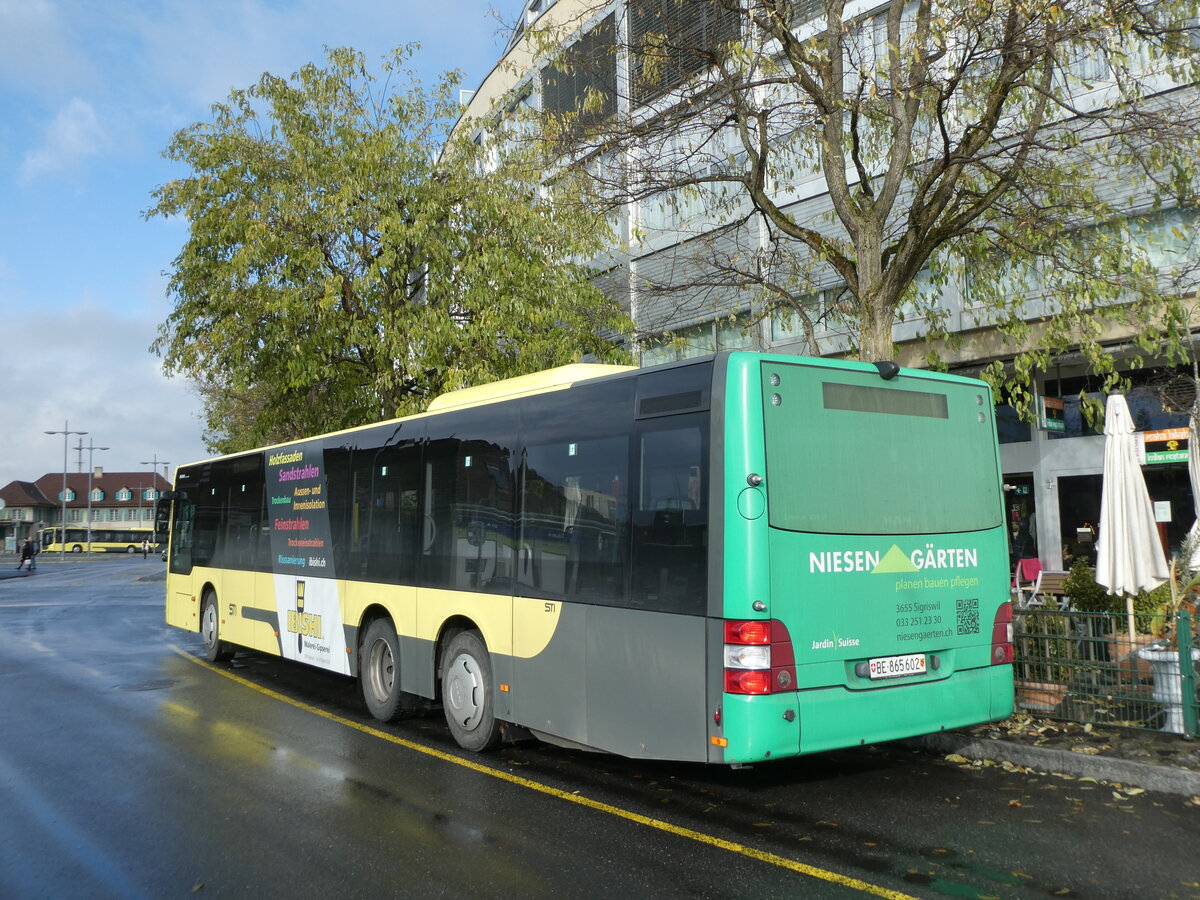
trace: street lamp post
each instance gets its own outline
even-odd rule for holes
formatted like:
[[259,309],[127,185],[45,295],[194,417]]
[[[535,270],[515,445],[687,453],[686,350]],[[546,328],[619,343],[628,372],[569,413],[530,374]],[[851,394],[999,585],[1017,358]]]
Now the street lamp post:
[[154,458],[150,461],[141,461],[140,465],[151,465],[153,474],[157,474],[157,466],[161,464],[164,468],[164,479],[167,480],[167,471],[170,463],[166,461],[159,461],[156,454],[154,454]]
[[[161,464],[164,468],[164,480],[167,480],[169,485],[169,479],[167,479],[167,473],[170,462],[157,460],[157,454],[155,453],[151,461],[141,461],[141,465],[152,465],[152,487],[155,491],[156,497],[156,506],[158,492],[154,478],[157,474],[157,466]],[[152,527],[152,539],[157,541],[157,536]],[[152,511],[152,522],[154,513]]]
[[94,446],[94,439],[89,438],[89,447],[83,448],[81,438],[80,443],[81,449],[87,449],[89,453],[87,517],[88,554],[90,555],[92,551],[92,526],[93,522],[92,503],[93,478],[94,474],[93,455],[94,450],[107,450],[112,448],[106,447],[98,447]]
[[70,431],[69,422],[65,421],[63,430],[46,430],[46,434],[51,435],[62,434],[64,438],[63,484],[62,491],[62,515],[60,533],[61,561],[65,563],[66,529],[67,490],[67,468],[69,436],[74,435],[87,435],[87,431]]

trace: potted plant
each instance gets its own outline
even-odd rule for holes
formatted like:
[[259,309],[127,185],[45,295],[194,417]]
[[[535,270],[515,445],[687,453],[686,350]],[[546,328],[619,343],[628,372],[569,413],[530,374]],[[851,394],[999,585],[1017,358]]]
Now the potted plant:
[[[1163,705],[1166,717],[1162,730],[1168,732],[1185,733],[1182,699],[1182,680],[1180,650],[1178,639],[1178,614],[1185,609],[1194,617],[1200,602],[1200,571],[1191,571],[1189,564],[1200,540],[1200,535],[1192,534],[1170,561],[1168,582],[1150,594],[1158,601],[1154,609],[1155,639],[1151,644],[1138,652],[1138,656],[1150,663],[1153,680],[1152,699]],[[1200,658],[1200,650],[1193,642],[1190,653],[1193,665]]]
[[1085,560],[1080,559],[1073,564],[1064,583],[1064,592],[1070,599],[1072,609],[1083,612],[1100,613],[1109,613],[1118,612],[1116,598],[1107,593],[1106,589],[1095,580],[1095,571]]
[[[1067,616],[1056,608],[1039,608],[1024,609],[1020,613],[1023,624],[1018,639],[1021,662],[1016,674],[1016,699],[1019,707],[1035,714],[1054,714],[1066,695],[1069,668],[1061,658],[1067,649],[1070,626]],[[1077,566],[1064,582],[1063,591],[1071,597],[1071,580],[1073,576],[1081,591],[1085,591],[1081,581],[1089,576]]]
[[[1140,676],[1150,676],[1150,665],[1133,654],[1153,639],[1153,635],[1138,633],[1131,635],[1122,630],[1125,620],[1123,598],[1111,594],[1095,580],[1095,570],[1084,560],[1078,560],[1073,565],[1064,583],[1064,591],[1069,598],[1071,612],[1081,614],[1076,617],[1089,636],[1087,651],[1091,660],[1126,685],[1136,684]],[[1140,596],[1135,601],[1135,610],[1144,613],[1151,611],[1150,602]]]

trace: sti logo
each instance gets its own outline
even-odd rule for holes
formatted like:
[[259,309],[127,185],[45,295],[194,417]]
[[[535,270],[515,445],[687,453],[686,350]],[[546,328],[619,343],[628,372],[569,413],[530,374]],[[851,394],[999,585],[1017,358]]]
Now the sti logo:
[[297,649],[299,653],[303,653],[305,636],[319,639],[323,638],[322,616],[304,612],[305,602],[305,581],[298,579],[296,583],[296,610],[289,610],[287,617],[287,630],[297,635]]

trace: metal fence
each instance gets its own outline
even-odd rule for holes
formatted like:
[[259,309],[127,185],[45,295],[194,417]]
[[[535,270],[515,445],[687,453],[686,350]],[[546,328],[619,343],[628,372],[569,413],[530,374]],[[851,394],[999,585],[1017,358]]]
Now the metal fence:
[[1017,711],[1061,721],[1113,725],[1199,736],[1200,701],[1198,697],[1200,650],[1188,612],[1177,614],[1177,641],[1169,646],[1153,637],[1162,618],[1136,616],[1135,632],[1131,641],[1124,615],[1041,609],[1014,610],[1014,665]]

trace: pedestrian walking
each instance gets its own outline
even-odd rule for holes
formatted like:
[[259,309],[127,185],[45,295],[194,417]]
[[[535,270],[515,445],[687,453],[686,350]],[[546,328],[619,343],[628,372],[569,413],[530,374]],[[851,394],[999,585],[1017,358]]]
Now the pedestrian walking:
[[31,540],[27,538],[22,545],[21,550],[21,558],[16,570],[20,571],[28,562],[30,571],[34,570],[34,553],[33,544]]
[[150,549],[150,543],[149,538],[144,538],[142,543],[142,547],[143,559],[148,558],[148,554]]

